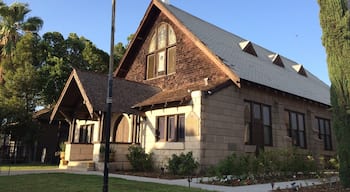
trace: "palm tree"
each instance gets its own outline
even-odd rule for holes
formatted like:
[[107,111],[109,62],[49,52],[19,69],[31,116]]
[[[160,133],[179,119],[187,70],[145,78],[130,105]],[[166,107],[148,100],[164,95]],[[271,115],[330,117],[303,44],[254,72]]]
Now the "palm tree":
[[[37,33],[41,28],[43,24],[43,20],[38,17],[30,17],[26,18],[27,14],[31,11],[28,4],[20,3],[17,2],[12,4],[9,6],[4,3],[0,0],[0,36],[1,56],[0,58],[7,58],[11,59],[13,56],[14,50],[19,39],[23,34],[28,32],[33,33]],[[2,77],[4,72],[3,66],[0,66],[0,84],[3,79]]]
[[42,28],[43,22],[41,18],[37,17],[30,17],[26,19],[26,15],[31,11],[28,4],[20,3],[14,3],[9,6],[0,1],[0,42],[2,42],[3,46],[2,54],[7,56],[12,54],[16,44],[20,37],[24,33],[29,32],[36,33]]

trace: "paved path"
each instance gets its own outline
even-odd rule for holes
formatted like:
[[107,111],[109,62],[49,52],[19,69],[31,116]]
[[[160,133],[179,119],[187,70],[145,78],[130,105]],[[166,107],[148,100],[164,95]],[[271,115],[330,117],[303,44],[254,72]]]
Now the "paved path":
[[[204,189],[212,191],[225,192],[267,192],[272,189],[271,184],[260,184],[244,186],[240,186],[234,187],[213,185],[203,184],[199,183],[199,179],[194,178],[190,185],[191,187]],[[187,179],[177,179],[173,180],[153,178],[136,176],[125,175],[109,173],[109,177],[119,178],[136,181],[156,183],[172,185],[183,186],[188,187],[188,183]],[[94,171],[80,171],[57,169],[41,170],[19,171],[13,171],[7,172],[9,171],[4,169],[0,171],[0,176],[12,175],[29,174],[52,173],[59,173],[57,172],[66,173],[77,174],[94,175],[98,175],[102,176],[104,172]],[[284,182],[279,182],[275,183],[275,190],[277,187],[284,188],[290,188],[292,183],[295,182],[295,185],[300,185],[304,186],[321,184],[321,181],[317,179],[311,179],[309,180],[303,180]],[[337,179],[336,177],[331,179],[333,180]]]

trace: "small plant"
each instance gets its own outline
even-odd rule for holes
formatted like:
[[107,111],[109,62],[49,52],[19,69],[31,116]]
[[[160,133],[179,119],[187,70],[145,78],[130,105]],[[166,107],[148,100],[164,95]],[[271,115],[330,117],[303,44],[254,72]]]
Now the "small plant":
[[193,157],[192,152],[188,152],[187,154],[181,153],[179,156],[175,154],[172,155],[172,158],[169,159],[168,164],[168,169],[175,175],[192,175],[197,168],[198,168],[199,164]]
[[332,169],[339,170],[339,161],[338,157],[332,157],[334,158],[330,158],[328,162],[329,164],[329,168]]
[[61,142],[59,145],[60,152],[65,152],[65,150],[66,146],[64,142]]
[[153,166],[152,153],[148,154],[139,146],[137,145],[132,145],[128,148],[129,154],[127,154],[127,158],[129,161],[134,171],[149,171],[153,170]]

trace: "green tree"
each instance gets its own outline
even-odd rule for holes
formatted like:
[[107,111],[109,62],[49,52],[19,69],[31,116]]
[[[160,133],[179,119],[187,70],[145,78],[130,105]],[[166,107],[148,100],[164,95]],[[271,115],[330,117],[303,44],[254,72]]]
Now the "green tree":
[[31,17],[25,18],[31,11],[28,4],[18,3],[19,2],[14,3],[9,6],[5,4],[1,1],[0,4],[0,14],[1,18],[0,23],[0,39],[4,44],[2,51],[2,55],[10,55],[12,54],[19,39],[21,35],[27,32],[35,33],[39,31],[43,25],[43,21],[38,17]]
[[82,52],[83,59],[85,63],[84,68],[85,69],[89,71],[91,71],[103,73],[107,73],[108,71],[108,65],[109,55],[103,51],[97,48],[96,47],[92,42],[88,40],[84,40],[84,44],[85,44],[84,48]]
[[[37,87],[38,89],[38,73],[34,64],[38,62],[38,47],[37,47],[39,39],[34,35],[29,33],[24,35],[18,43],[14,51],[14,56],[11,62],[13,67],[8,69],[4,76],[5,82],[1,89],[0,97],[2,100],[2,104],[6,107],[2,112],[3,123],[1,125],[2,132],[6,134],[10,134],[12,139],[18,143],[19,141],[28,143],[33,141],[35,131],[35,127],[32,121],[32,115],[37,105],[37,100],[39,97]],[[5,60],[10,60],[9,58],[5,58]]]
[[57,100],[70,73],[72,68],[68,61],[67,54],[67,48],[66,41],[63,36],[63,35],[58,32],[49,32],[44,34],[39,44],[40,50],[40,65],[39,69],[40,79],[41,84],[40,85],[41,89],[40,93],[41,105],[45,106],[49,105],[54,104]]
[[350,187],[350,109],[350,33],[350,23],[349,2],[346,0],[318,0],[320,7],[320,23],[323,31],[322,40],[324,46],[326,50],[327,56],[328,69],[331,83],[331,101],[333,117],[332,118],[333,127],[335,131],[336,138],[338,143],[337,148],[340,164],[339,170],[341,183],[346,187]]
[[[69,75],[73,68],[101,73],[107,73],[108,69],[109,55],[104,51],[99,49],[90,41],[83,37],[79,37],[76,33],[71,33],[66,40],[59,32],[50,32],[44,34],[40,42],[40,55],[41,59],[39,71],[42,84],[41,85],[41,96],[43,105],[49,105],[54,104],[57,100]],[[121,45],[122,54],[124,54],[125,48]]]
[[[30,12],[29,5],[21,3],[14,3],[9,6],[4,3],[0,0],[0,33],[1,51],[2,57],[8,57],[12,58],[13,56],[16,45],[22,35],[28,32],[36,34],[41,28],[43,24],[42,18],[36,17],[26,17]],[[3,81],[3,76],[6,71],[1,65],[0,67],[0,83],[4,82]]]
[[126,51],[126,49],[124,45],[121,42],[117,43],[114,47],[114,54],[115,64],[114,69],[115,69],[121,60]]

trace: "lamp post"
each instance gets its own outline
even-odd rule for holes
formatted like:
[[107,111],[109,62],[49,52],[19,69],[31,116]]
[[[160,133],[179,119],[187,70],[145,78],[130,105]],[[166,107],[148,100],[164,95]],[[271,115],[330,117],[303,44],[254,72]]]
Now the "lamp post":
[[112,102],[112,95],[113,81],[112,72],[114,60],[113,54],[114,50],[114,43],[115,23],[115,5],[116,0],[112,0],[112,14],[111,33],[110,48],[109,69],[107,87],[106,107],[107,109],[105,121],[104,125],[106,126],[104,127],[105,133],[105,150],[104,167],[103,188],[103,192],[108,192],[108,182],[109,164],[110,138],[111,114]]

